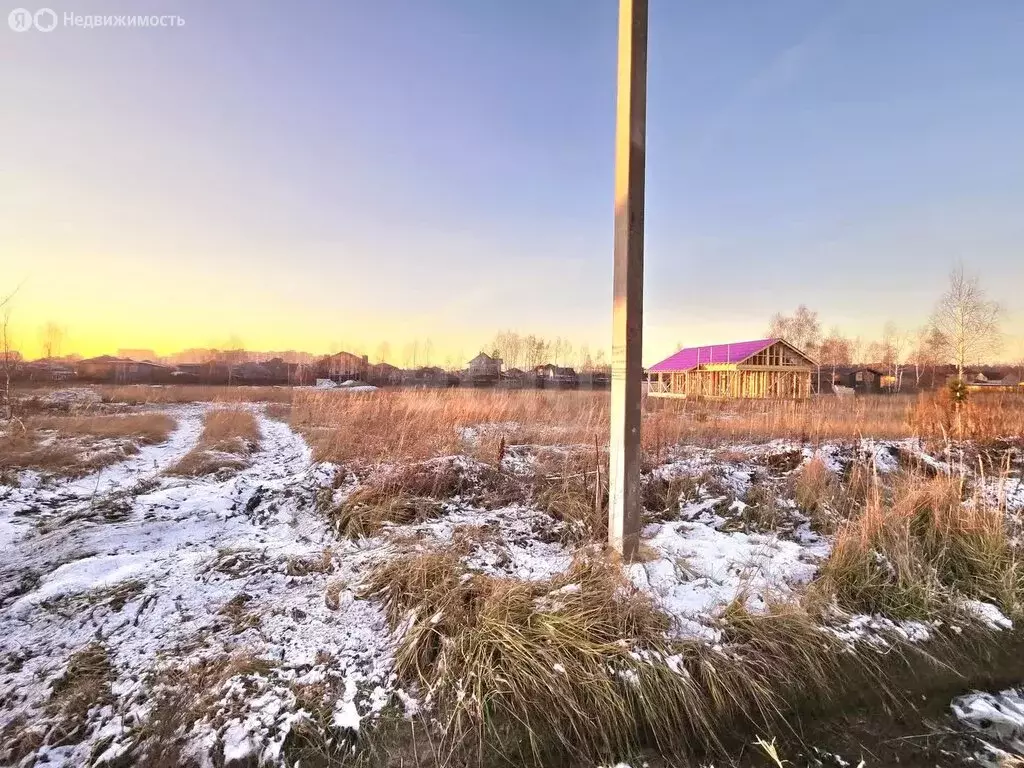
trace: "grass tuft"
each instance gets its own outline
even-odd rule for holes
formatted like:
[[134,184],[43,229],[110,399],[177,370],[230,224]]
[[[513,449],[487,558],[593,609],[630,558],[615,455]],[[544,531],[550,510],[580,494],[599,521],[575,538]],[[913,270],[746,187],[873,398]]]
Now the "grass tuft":
[[607,534],[608,482],[608,457],[595,450],[572,450],[561,454],[547,456],[537,465],[532,504],[564,524],[562,537],[567,545],[604,540]]
[[252,411],[242,407],[210,409],[204,416],[203,430],[196,446],[173,466],[167,470],[167,474],[187,476],[200,476],[226,471],[243,469],[248,465],[251,454],[258,448],[260,437],[259,422]]
[[247,653],[207,658],[189,666],[177,665],[167,667],[154,674],[149,682],[153,694],[147,716],[129,734],[131,745],[127,755],[133,765],[168,767],[190,764],[185,753],[193,726],[205,720],[215,723],[229,715],[222,707],[222,699],[225,685],[234,678],[244,678],[251,675],[266,675],[273,667],[272,663]]
[[941,615],[955,608],[956,594],[994,602],[1010,615],[1019,615],[1024,594],[1020,555],[1010,537],[1003,511],[988,506],[979,498],[967,499],[961,478],[906,476],[885,496],[875,493],[861,513],[840,527],[832,552],[822,569],[817,585],[835,597],[841,607],[857,612],[880,613],[897,618],[920,619]]
[[388,466],[375,469],[342,503],[326,511],[338,534],[349,539],[377,535],[385,526],[421,522],[443,515],[446,501],[457,500],[494,509],[525,498],[521,481],[491,466],[459,457],[443,457],[398,467]]
[[820,456],[815,456],[793,475],[792,484],[793,497],[798,507],[810,517],[812,527],[822,533],[833,533],[836,526],[836,517],[832,510],[840,491],[838,479]]
[[727,612],[721,646],[669,640],[670,621],[645,594],[634,588],[617,565],[599,558],[579,559],[568,572],[546,582],[522,582],[465,571],[459,551],[430,550],[410,553],[377,566],[363,586],[363,595],[380,599],[402,638],[396,656],[397,673],[408,684],[418,686],[435,707],[441,762],[502,760],[515,764],[545,765],[562,760],[595,761],[651,746],[666,755],[725,750],[732,728],[755,728],[778,723],[797,702],[824,701],[852,678],[873,680],[872,656],[843,653],[843,647],[798,606],[778,606],[767,616],[753,616],[737,604]]

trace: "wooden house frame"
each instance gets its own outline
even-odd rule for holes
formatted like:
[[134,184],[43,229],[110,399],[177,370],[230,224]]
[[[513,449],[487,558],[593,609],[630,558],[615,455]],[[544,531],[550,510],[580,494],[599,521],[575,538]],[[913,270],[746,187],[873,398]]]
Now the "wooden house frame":
[[648,372],[648,395],[655,397],[680,398],[695,397],[716,398],[801,399],[811,396],[812,379],[818,363],[781,338],[762,340],[684,349],[650,368]]

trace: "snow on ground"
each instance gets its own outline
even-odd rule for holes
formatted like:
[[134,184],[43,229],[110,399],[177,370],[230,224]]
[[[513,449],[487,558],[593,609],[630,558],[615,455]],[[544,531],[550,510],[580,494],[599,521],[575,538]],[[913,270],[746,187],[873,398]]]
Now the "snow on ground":
[[[40,476],[26,476],[18,487],[0,487],[0,661],[0,730],[19,717],[44,726],[51,714],[46,704],[74,654],[96,642],[105,648],[113,668],[112,700],[90,710],[86,737],[80,744],[46,748],[36,755],[54,765],[80,765],[100,748],[107,762],[138,757],[140,735],[156,710],[155,698],[170,670],[242,658],[256,659],[211,685],[212,711],[189,729],[186,752],[203,765],[250,758],[277,765],[290,730],[320,716],[319,726],[352,732],[396,699],[408,713],[419,706],[413,694],[397,689],[392,657],[395,641],[379,605],[359,596],[359,582],[371,566],[418,538],[442,546],[468,534],[467,567],[485,574],[545,581],[570,567],[571,554],[559,540],[562,523],[524,504],[483,511],[456,499],[445,502],[443,515],[425,522],[388,528],[376,538],[356,542],[338,539],[316,505],[323,496],[343,498],[354,486],[333,490],[337,467],[313,462],[309,447],[288,425],[259,413],[261,444],[250,465],[227,477],[185,478],[162,474],[196,444],[207,405],[168,408],[179,424],[169,440],[87,478],[58,484]],[[654,477],[699,477],[698,497],[642,531],[642,561],[628,566],[628,577],[673,616],[676,636],[717,641],[716,618],[737,596],[754,612],[809,581],[830,549],[830,540],[813,533],[798,510],[784,503],[785,531],[734,530],[747,505],[741,500],[758,481],[779,481],[817,457],[833,472],[843,471],[855,457],[872,461],[880,473],[895,470],[901,453],[924,453],[916,445],[865,441],[849,446],[806,446],[778,440],[771,444],[720,449],[678,448]],[[874,635],[898,635],[915,642],[929,637],[930,626],[858,616],[841,617],[832,631],[854,644]],[[508,446],[502,468],[526,478],[534,465],[535,447]],[[313,712],[303,692],[328,686],[335,693],[329,718]],[[993,606],[978,602],[964,607],[994,629],[1010,624]],[[487,425],[463,431],[468,443],[511,425]]]
[[1013,756],[1024,757],[1024,689],[1009,689],[997,693],[975,692],[955,698],[950,704],[954,717],[970,730],[982,735],[982,751],[974,757],[983,766],[1003,766],[1013,764],[1009,758]]
[[[271,759],[295,721],[294,682],[317,670],[348,690],[343,722],[356,727],[361,716],[386,703],[385,689],[395,687],[390,670],[390,635],[380,608],[352,593],[368,554],[355,544],[335,541],[314,509],[316,492],[333,481],[333,466],[313,464],[308,446],[285,424],[260,416],[261,446],[250,466],[227,479],[168,478],[141,471],[164,467],[188,450],[198,435],[200,407],[181,412],[179,429],[168,443],[111,470],[109,476],[89,479],[108,494],[86,493],[87,484],[20,489],[0,507],[4,517],[17,513],[34,522],[48,516],[60,516],[61,526],[40,532],[29,525],[5,548],[4,579],[27,573],[34,575],[19,595],[8,595],[0,610],[0,658],[12,660],[0,668],[0,730],[19,714],[34,722],[72,653],[96,641],[106,647],[116,674],[117,706],[91,713],[91,736],[80,745],[48,750],[51,764],[83,765],[101,734],[114,756],[131,745],[133,729],[147,719],[147,678],[169,662],[181,670],[200,661],[247,653],[273,664],[273,671],[231,679],[222,694],[236,715],[217,728],[199,726],[191,741],[196,749],[238,758],[247,753]],[[126,509],[111,521],[73,515],[112,494],[127,494]],[[242,684],[259,695],[240,697]]]
[[[784,596],[794,586],[808,582],[817,570],[817,564],[828,555],[829,545],[808,532],[807,542],[803,543],[760,533],[722,532],[713,524],[674,521],[646,526],[640,541],[656,554],[656,558],[628,566],[627,573],[635,585],[653,593],[662,609],[676,620],[677,635],[703,637],[713,641],[718,639],[718,631],[708,625],[708,621],[737,596],[744,596],[747,607],[752,610],[764,610],[767,598]],[[695,518],[710,505],[722,500],[713,500],[708,503],[690,505],[683,513],[684,518]],[[725,524],[725,519],[717,518],[718,525]]]
[[562,544],[551,540],[557,528],[549,516],[528,507],[516,505],[493,510],[460,509],[454,508],[439,519],[418,525],[401,527],[404,532],[425,534],[434,542],[449,543],[458,528],[473,528],[487,530],[494,535],[480,537],[466,561],[467,568],[486,574],[534,581],[549,579],[569,568],[572,557]]
[[95,390],[83,387],[75,387],[71,388],[56,390],[46,393],[39,398],[39,403],[51,409],[80,410],[96,407],[102,403],[102,396]]
[[[128,459],[76,480],[58,482],[34,472],[22,472],[19,487],[0,485],[0,548],[6,551],[21,537],[31,532],[34,526],[47,521],[54,522],[97,514],[97,507],[117,493],[138,487],[176,462],[190,450],[199,437],[203,410],[202,406],[185,406],[165,410],[177,421],[176,429],[165,443],[145,446]],[[13,565],[6,561],[0,564],[0,578],[4,575],[6,566]],[[62,524],[57,539],[67,535],[68,529]],[[50,539],[37,540],[32,543],[47,547]],[[22,567],[16,562],[13,567]]]

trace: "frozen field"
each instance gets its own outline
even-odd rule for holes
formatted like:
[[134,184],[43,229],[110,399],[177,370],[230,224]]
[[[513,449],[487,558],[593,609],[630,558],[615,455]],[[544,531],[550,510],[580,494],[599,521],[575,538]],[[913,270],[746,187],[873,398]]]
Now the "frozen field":
[[[447,494],[429,514],[386,524],[364,536],[342,536],[332,510],[392,466],[361,472],[316,460],[302,435],[254,404],[261,440],[244,467],[195,478],[167,474],[199,441],[204,417],[216,404],[161,406],[177,425],[167,439],[92,474],[66,480],[28,469],[0,489],[0,729],[0,763],[29,765],[281,765],[358,753],[361,732],[380,723],[432,716],[431,693],[396,672],[403,634],[424,616],[393,626],[382,603],[361,588],[372,568],[411,551],[458,550],[466,572],[538,584],[563,577],[580,556],[595,556],[595,547],[568,530],[574,523],[523,499],[483,504],[474,492]],[[810,446],[789,442],[731,446],[729,450],[678,446],[644,477],[650,487],[682,488],[664,509],[649,508],[640,562],[626,566],[627,580],[667,615],[666,642],[702,643],[714,649],[729,644],[722,614],[740,605],[755,616],[804,591],[831,553],[835,536],[787,494],[794,478],[810,463],[839,478],[856,462],[882,477],[912,464],[930,473],[951,473],[952,456],[929,454],[917,441],[856,441]],[[834,610],[820,629],[853,651],[877,652],[894,643],[925,643],[944,623]],[[999,700],[977,696],[955,702],[955,713],[1006,753],[1022,752],[1019,698],[1010,691]],[[424,471],[455,474],[466,488],[495,470],[504,478],[529,486],[541,448],[509,444],[496,468],[464,455],[440,456],[424,463]],[[1024,509],[1024,488],[1017,471],[977,481],[979,492],[1013,519]],[[1010,633],[1014,620],[989,600],[960,599],[961,626]],[[555,603],[580,587],[568,582],[542,599]],[[468,443],[491,427],[482,425],[462,435]],[[677,659],[658,661],[686,676]]]

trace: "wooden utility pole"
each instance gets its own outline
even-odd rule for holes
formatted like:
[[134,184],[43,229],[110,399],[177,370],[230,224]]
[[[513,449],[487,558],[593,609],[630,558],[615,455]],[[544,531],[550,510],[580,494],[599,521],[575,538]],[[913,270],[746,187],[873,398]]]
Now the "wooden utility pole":
[[638,550],[641,516],[640,483],[640,452],[642,352],[643,267],[648,0],[619,0],[618,73],[615,163],[615,198],[613,312],[609,498],[609,545],[626,560],[633,560]]

